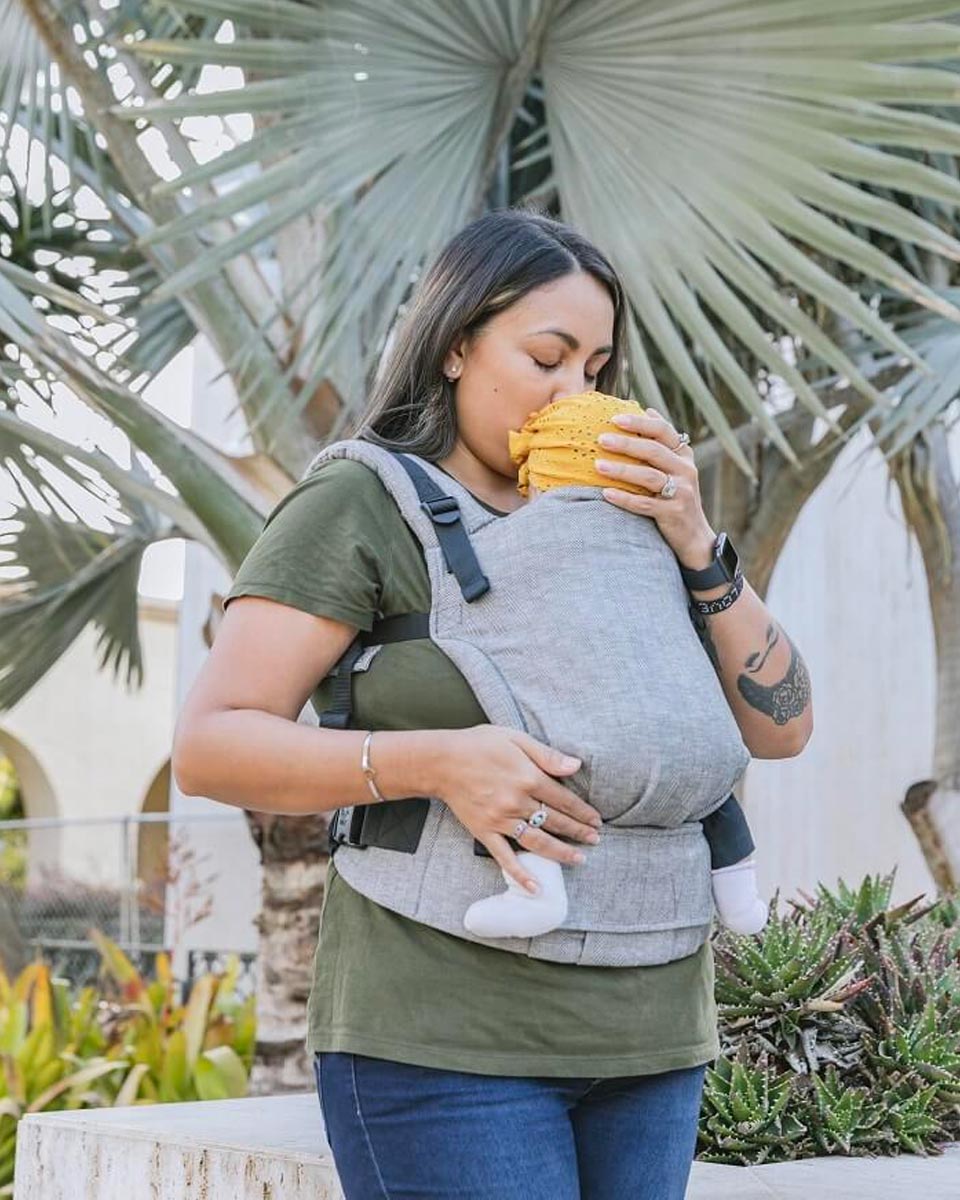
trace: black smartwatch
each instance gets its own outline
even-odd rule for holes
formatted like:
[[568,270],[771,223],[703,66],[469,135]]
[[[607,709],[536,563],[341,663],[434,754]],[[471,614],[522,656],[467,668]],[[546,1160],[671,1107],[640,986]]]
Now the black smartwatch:
[[725,532],[720,532],[716,537],[713,548],[713,561],[708,567],[701,569],[691,569],[678,564],[684,584],[688,590],[708,590],[714,587],[733,582],[740,570],[739,555]]

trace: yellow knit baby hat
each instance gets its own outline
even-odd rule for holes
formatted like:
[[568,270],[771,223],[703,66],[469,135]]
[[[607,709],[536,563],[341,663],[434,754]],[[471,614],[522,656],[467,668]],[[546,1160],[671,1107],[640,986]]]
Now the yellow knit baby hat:
[[518,492],[527,497],[531,482],[541,491],[565,485],[609,486],[643,495],[654,495],[650,489],[623,479],[600,474],[594,467],[595,458],[637,464],[635,457],[598,445],[597,438],[601,432],[624,433],[622,429],[611,422],[612,416],[635,408],[642,416],[643,410],[636,401],[622,399],[595,391],[589,391],[560,399],[530,414],[519,431],[508,430],[510,458],[518,467]]

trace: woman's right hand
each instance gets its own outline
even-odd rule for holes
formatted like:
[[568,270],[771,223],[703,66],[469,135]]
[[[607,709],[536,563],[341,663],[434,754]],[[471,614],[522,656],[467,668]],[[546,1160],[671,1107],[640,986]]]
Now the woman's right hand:
[[519,819],[528,820],[542,802],[548,809],[547,819],[540,828],[530,826],[522,836],[522,848],[566,864],[583,861],[577,848],[559,840],[554,834],[589,842],[596,841],[602,822],[599,812],[552,776],[574,774],[582,763],[520,731],[499,725],[483,724],[445,732],[444,750],[431,793],[443,800],[462,824],[488,850],[504,871],[533,893],[538,889],[537,881],[524,868],[507,841]]

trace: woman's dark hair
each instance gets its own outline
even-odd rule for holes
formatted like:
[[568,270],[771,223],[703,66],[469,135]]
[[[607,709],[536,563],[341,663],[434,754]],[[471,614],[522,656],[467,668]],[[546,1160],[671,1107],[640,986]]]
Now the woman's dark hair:
[[494,210],[471,222],[449,241],[421,280],[386,361],[382,365],[365,412],[344,437],[356,437],[397,451],[413,453],[429,461],[438,461],[453,451],[457,432],[453,385],[443,375],[443,362],[450,347],[461,334],[476,335],[493,316],[512,305],[530,291],[578,270],[588,272],[607,288],[614,306],[613,351],[595,381],[596,390],[616,394],[621,380],[624,306],[622,285],[609,261],[592,243],[568,225],[524,208]]

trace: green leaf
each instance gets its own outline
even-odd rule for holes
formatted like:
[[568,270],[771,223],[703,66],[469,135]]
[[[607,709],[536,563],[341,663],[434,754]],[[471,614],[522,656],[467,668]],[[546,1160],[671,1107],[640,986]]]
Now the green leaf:
[[111,664],[116,675],[123,673],[127,687],[143,683],[142,655],[137,626],[137,587],[143,550],[155,539],[144,527],[113,536],[23,507],[11,523],[20,528],[4,538],[19,563],[29,564],[30,582],[25,586],[7,584],[6,590],[16,592],[4,602],[0,622],[0,709],[8,709],[30,690],[92,621],[98,631],[99,667]]
[[210,1014],[211,1003],[216,990],[216,979],[212,974],[208,973],[199,977],[193,982],[186,1007],[183,1024],[186,1041],[186,1053],[188,1066],[194,1067],[202,1049]]
[[238,1098],[247,1094],[247,1075],[243,1064],[233,1048],[224,1045],[215,1047],[203,1052],[194,1066],[194,1078],[200,1100],[208,1100]]
[[177,1028],[169,1035],[165,1042],[160,1079],[160,1099],[165,1102],[186,1100],[192,1098],[190,1090],[191,1073],[188,1058],[186,1034],[182,1028]]

